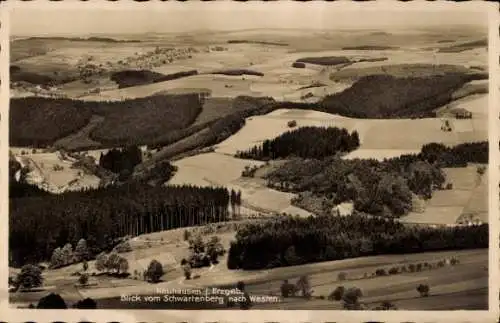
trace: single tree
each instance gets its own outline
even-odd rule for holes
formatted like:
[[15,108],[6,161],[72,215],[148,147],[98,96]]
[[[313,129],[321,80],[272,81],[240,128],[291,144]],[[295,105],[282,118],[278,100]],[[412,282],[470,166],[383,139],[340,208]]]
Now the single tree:
[[96,269],[101,272],[107,269],[107,267],[106,265],[108,261],[108,257],[104,252],[102,253],[101,253],[96,257],[95,266]]
[[82,264],[82,268],[85,273],[88,269],[88,264],[87,260],[84,260]]
[[52,254],[50,262],[50,266],[53,268],[57,268],[63,266],[64,264],[63,254],[61,248],[57,247],[59,248],[54,249],[53,253]]
[[305,275],[302,275],[298,280],[296,285],[297,287],[301,292],[303,297],[310,297],[312,293],[309,277]]
[[80,261],[87,260],[89,256],[89,252],[86,240],[84,239],[80,239],[77,244],[74,251],[75,259],[77,262]]
[[159,282],[164,273],[162,264],[156,260],[154,258],[150,263],[146,272],[146,276],[150,282],[156,283]]
[[129,263],[127,259],[123,257],[120,257],[119,261],[118,259],[119,267],[119,271],[121,271],[123,273],[127,273],[129,268]]
[[62,248],[62,252],[63,264],[66,265],[70,264],[74,262],[74,253],[72,247],[73,246],[69,243],[68,243]]

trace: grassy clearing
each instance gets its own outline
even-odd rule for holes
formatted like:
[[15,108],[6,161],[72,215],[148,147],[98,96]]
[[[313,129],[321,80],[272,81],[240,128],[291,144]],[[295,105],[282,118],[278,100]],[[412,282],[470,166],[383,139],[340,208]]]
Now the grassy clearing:
[[346,68],[331,74],[330,79],[335,81],[339,81],[348,79],[353,80],[359,79],[365,76],[380,74],[393,76],[398,78],[411,77],[428,77],[436,75],[443,75],[446,73],[467,73],[471,71],[465,67],[457,65],[442,64],[438,65],[432,64],[385,64],[380,66],[366,67],[362,68],[354,67]]

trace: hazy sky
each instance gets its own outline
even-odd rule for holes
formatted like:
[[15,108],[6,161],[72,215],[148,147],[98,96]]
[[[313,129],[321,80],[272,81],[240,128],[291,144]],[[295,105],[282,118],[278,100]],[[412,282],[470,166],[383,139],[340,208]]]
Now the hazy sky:
[[[84,2],[79,8],[61,7],[57,10],[31,6],[11,8],[10,21],[11,35],[60,35],[67,34],[80,35],[96,33],[112,34],[123,33],[121,34],[152,32],[179,32],[205,29],[220,30],[232,30],[256,28],[309,28],[313,29],[358,28],[378,28],[391,27],[396,28],[426,26],[463,24],[470,25],[487,26],[487,16],[484,11],[470,11],[474,8],[469,6],[467,10],[455,10],[451,7],[445,11],[422,11],[408,10],[402,11],[372,10],[339,10],[340,6],[325,2],[312,5],[308,3],[265,3],[253,4],[232,2],[220,4],[210,3],[198,3],[190,5],[186,3],[164,3],[160,6],[148,6],[151,10],[145,10],[146,4],[141,7],[135,6],[133,10],[112,10],[110,5],[97,9]],[[113,8],[118,7],[118,3],[111,3]]]

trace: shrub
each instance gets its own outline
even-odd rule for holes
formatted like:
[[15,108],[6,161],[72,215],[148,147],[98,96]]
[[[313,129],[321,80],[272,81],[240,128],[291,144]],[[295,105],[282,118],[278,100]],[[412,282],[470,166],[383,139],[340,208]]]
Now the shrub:
[[97,302],[90,298],[86,298],[84,299],[79,301],[73,305],[73,308],[82,309],[97,309]]
[[357,310],[361,309],[361,305],[359,302],[359,298],[362,297],[362,290],[356,287],[352,287],[352,288],[347,289],[344,294],[342,299],[343,301],[344,309],[349,310]]
[[447,183],[446,186],[446,190],[452,190],[453,188],[453,184],[451,183]]
[[390,268],[388,272],[390,275],[394,275],[399,273],[399,271],[397,267],[394,267]]
[[347,276],[347,273],[343,272],[340,272],[337,277],[338,282],[339,281],[343,281],[346,280]]
[[333,300],[338,301],[342,300],[343,296],[344,296],[345,290],[344,286],[338,286],[328,297],[329,300]]
[[288,121],[287,126],[291,128],[296,127],[297,125],[297,124],[296,120],[290,120],[292,121]]
[[83,286],[88,284],[88,282],[89,278],[87,274],[82,274],[79,278],[78,280],[79,284]]
[[419,262],[416,266],[416,270],[417,272],[421,272],[422,270],[422,264],[420,263]]
[[454,266],[455,265],[459,264],[459,260],[457,258],[453,257],[452,257],[450,261],[450,264]]
[[288,280],[284,280],[284,281],[281,286],[280,289],[282,297],[286,298],[290,296],[295,296],[296,290],[296,286],[288,282]]
[[37,266],[29,264],[22,267],[20,272],[17,276],[16,280],[18,285],[23,288],[33,288],[42,286],[43,280],[41,269]]
[[397,310],[397,308],[394,304],[389,301],[384,301],[379,305],[381,306],[376,307],[375,310]]
[[378,276],[386,276],[387,274],[386,270],[384,269],[378,269],[375,271],[375,275]]
[[427,284],[421,284],[416,287],[417,291],[420,295],[422,297],[428,297],[429,295],[430,288],[429,287]]
[[409,272],[415,272],[416,270],[416,265],[414,264],[409,264],[408,266]]
[[41,298],[38,303],[37,306],[38,309],[67,309],[67,306],[65,302],[59,294],[51,293],[50,294],[46,296]]

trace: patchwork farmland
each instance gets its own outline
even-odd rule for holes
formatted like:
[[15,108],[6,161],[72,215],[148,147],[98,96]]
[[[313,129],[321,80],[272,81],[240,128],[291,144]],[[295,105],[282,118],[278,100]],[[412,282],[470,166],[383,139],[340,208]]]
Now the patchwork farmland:
[[485,33],[481,28],[446,26],[408,29],[301,30],[297,29],[201,30],[182,32],[11,38],[11,73],[9,187],[9,303],[16,308],[53,308],[57,306],[110,309],[219,309],[244,308],[249,304],[222,296],[220,304],[161,302],[129,302],[120,299],[123,294],[145,297],[161,290],[238,289],[252,300],[252,309],[355,310],[482,310],[488,309],[488,116],[488,51]]

